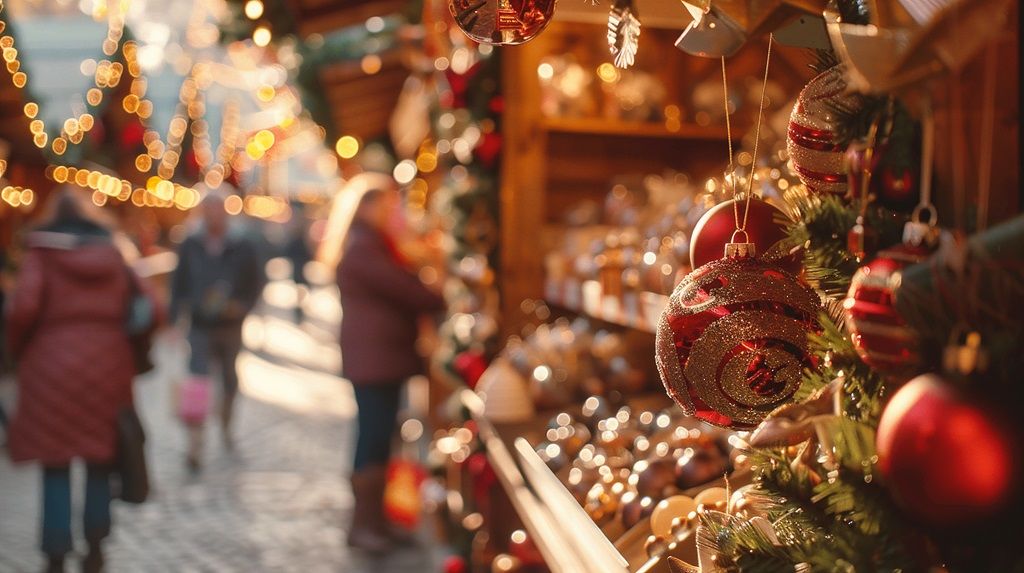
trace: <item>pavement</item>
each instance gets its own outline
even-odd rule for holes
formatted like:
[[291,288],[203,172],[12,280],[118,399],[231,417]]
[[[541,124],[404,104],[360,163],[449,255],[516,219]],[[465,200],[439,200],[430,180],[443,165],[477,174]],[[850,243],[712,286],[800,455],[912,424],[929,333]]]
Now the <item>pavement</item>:
[[[315,288],[303,302],[308,318],[299,326],[292,321],[296,290],[290,281],[278,279],[268,284],[262,305],[243,326],[246,348],[239,360],[241,395],[237,404],[234,452],[223,449],[216,424],[208,424],[204,468],[198,476],[190,475],[184,465],[185,433],[171,412],[172,387],[182,365],[182,351],[172,338],[162,338],[155,347],[156,370],[136,381],[136,403],[148,433],[147,447],[153,490],[151,500],[139,506],[114,503],[115,531],[106,544],[108,572],[322,572],[427,573],[438,570],[443,551],[430,543],[430,531],[419,531],[419,544],[376,559],[347,549],[344,530],[352,507],[351,489],[346,479],[354,441],[355,404],[350,383],[338,377],[341,356],[335,339],[340,312],[335,288]],[[37,549],[41,477],[37,466],[11,464],[0,450],[0,573],[42,571],[43,561]],[[75,502],[80,516],[81,487],[75,488]],[[76,478],[81,480],[82,468],[76,468]]]

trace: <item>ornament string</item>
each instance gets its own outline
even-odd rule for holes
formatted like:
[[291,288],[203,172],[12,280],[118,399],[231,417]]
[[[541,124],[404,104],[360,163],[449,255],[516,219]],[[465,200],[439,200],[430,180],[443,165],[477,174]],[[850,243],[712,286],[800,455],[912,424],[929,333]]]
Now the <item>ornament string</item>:
[[[751,160],[751,169],[747,187],[742,219],[740,215],[735,183],[733,183],[733,208],[736,228],[731,242],[735,242],[736,236],[742,234],[745,238],[745,242],[749,242],[749,236],[745,230],[747,225],[751,198],[753,191],[753,185],[763,115],[773,39],[773,34],[769,34],[763,79],[758,111],[755,127],[754,142]],[[733,170],[732,143],[731,130],[729,122],[729,112],[727,86],[725,82],[725,61],[723,57],[722,61],[723,73],[723,85],[725,96],[725,111],[727,127],[727,137],[729,144],[729,169]],[[733,182],[736,178],[732,177]]]
[[976,232],[982,232],[987,228],[991,187],[996,99],[997,61],[997,52],[994,43],[990,43],[986,52],[981,125],[981,140],[979,144],[978,187],[978,206],[976,216]]
[[951,150],[953,155],[951,161],[953,182],[954,218],[956,230],[965,231],[966,225],[966,200],[965,163],[967,151],[964,144],[963,101],[960,85],[961,75],[956,73],[949,84],[951,108],[949,113]]
[[726,58],[722,55],[721,62],[723,89],[723,100],[727,135],[728,155],[728,163],[725,174],[725,178],[733,188],[733,194],[735,199],[734,155],[731,128],[731,124],[729,108],[728,87],[726,71]]
[[937,212],[931,201],[933,161],[934,155],[934,134],[935,130],[934,117],[930,94],[924,98],[922,105],[922,130],[920,183],[920,199],[912,214],[912,221],[919,224],[921,214],[926,210],[929,214],[929,225],[934,227],[937,223]]

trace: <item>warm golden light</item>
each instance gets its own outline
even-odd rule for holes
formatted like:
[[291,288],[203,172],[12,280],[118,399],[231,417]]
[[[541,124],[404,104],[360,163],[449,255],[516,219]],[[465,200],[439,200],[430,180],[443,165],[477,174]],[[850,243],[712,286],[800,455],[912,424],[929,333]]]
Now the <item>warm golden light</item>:
[[359,150],[359,142],[354,136],[347,135],[338,139],[336,146],[336,151],[339,156],[346,159],[349,159],[355,156]]
[[259,130],[254,137],[254,141],[265,150],[269,150],[274,144],[276,139],[274,133],[268,130]]
[[36,117],[39,110],[38,105],[34,102],[29,102],[24,105],[24,112],[25,116],[31,119]]
[[245,15],[251,20],[255,20],[261,17],[264,12],[264,4],[259,0],[248,0],[245,5],[244,8]]
[[382,60],[377,54],[368,54],[362,58],[360,65],[363,72],[369,75],[377,74],[382,68]]
[[275,87],[266,84],[259,87],[256,93],[258,99],[263,102],[268,102],[272,101],[276,93]]
[[620,73],[618,69],[610,63],[606,62],[597,67],[597,76],[604,82],[609,83],[613,83],[619,80],[620,76]]
[[241,213],[243,206],[243,201],[239,195],[230,195],[225,200],[224,205],[227,212],[232,215],[237,215]]
[[263,25],[259,25],[253,32],[252,39],[256,46],[261,47],[266,47],[270,43],[272,36],[270,29]]

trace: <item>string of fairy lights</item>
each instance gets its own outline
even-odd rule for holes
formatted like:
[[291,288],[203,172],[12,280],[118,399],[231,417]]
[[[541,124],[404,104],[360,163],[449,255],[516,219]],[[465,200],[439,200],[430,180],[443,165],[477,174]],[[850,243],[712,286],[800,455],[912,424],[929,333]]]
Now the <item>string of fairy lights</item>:
[[[92,201],[101,206],[113,199],[138,206],[189,209],[198,204],[201,195],[196,189],[172,181],[182,158],[183,144],[188,133],[192,134],[192,149],[201,180],[211,188],[219,187],[238,163],[240,110],[236,102],[230,100],[224,104],[219,146],[214,151],[209,135],[209,123],[204,119],[206,112],[205,93],[215,81],[212,66],[206,62],[195,62],[182,82],[176,107],[165,136],[147,126],[154,110],[153,102],[146,97],[148,83],[138,59],[138,45],[133,41],[124,39],[125,16],[130,0],[97,0],[93,5],[92,17],[98,21],[107,20],[107,33],[102,43],[103,54],[109,59],[83,61],[80,68],[83,74],[92,77],[94,85],[86,91],[84,99],[93,111],[101,105],[108,94],[120,86],[126,71],[131,83],[120,103],[125,113],[138,119],[144,129],[142,142],[146,150],[134,158],[135,171],[146,177],[145,186],[137,186],[127,179],[100,170],[61,164],[52,160],[45,172],[46,177],[57,183],[74,185],[93,191]],[[30,99],[23,107],[33,142],[38,148],[51,151],[54,157],[62,157],[71,146],[80,144],[97,123],[89,110],[64,120],[57,136],[50,140],[46,122],[39,115],[40,105]],[[30,80],[19,59],[14,37],[6,32],[6,22],[0,18],[0,51],[14,87],[24,90]],[[283,211],[282,202],[275,198],[239,197],[237,210],[269,218]],[[254,161],[262,158],[275,142],[274,133],[261,129],[249,139],[244,147],[247,156]],[[31,207],[37,194],[31,189],[7,185],[0,190],[0,199],[14,207]],[[273,98],[258,92],[257,96],[263,103]],[[0,178],[6,172],[6,163],[0,160]],[[0,15],[5,6],[0,0]],[[25,100],[31,96],[23,91]]]

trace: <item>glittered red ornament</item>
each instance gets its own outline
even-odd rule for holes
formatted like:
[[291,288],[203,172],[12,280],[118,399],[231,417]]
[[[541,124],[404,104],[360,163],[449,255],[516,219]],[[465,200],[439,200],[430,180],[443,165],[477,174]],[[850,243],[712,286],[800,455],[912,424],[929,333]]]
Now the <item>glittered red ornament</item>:
[[[799,274],[801,267],[801,257],[797,254],[782,256],[780,241],[787,238],[785,222],[787,218],[784,212],[768,202],[752,197],[749,206],[746,229],[750,242],[756,244],[759,256],[780,257],[779,262],[789,272]],[[695,226],[690,239],[690,255],[692,268],[697,268],[708,263],[722,258],[725,245],[730,242],[736,228],[735,215],[733,205],[736,200],[729,200],[713,207],[700,218]],[[739,206],[741,218],[746,200],[741,200]]]
[[925,374],[915,378],[899,389],[886,406],[879,422],[876,441],[879,468],[893,497],[910,515],[932,526],[941,527],[968,523],[997,513],[1011,497],[1016,469],[1014,458],[1015,449],[1008,434],[995,423],[992,415],[962,399],[944,379],[934,374]]
[[856,95],[849,93],[840,66],[825,71],[812,79],[800,93],[791,115],[788,130],[787,148],[794,170],[810,192],[845,194],[848,186],[845,164],[846,147],[836,144],[837,109],[855,109],[860,106],[860,100]]
[[448,5],[455,22],[468,37],[477,42],[498,45],[512,45],[524,43],[534,38],[544,30],[553,18],[556,0],[449,0]]
[[866,364],[893,378],[904,380],[912,376],[918,365],[917,336],[895,309],[895,297],[901,281],[901,271],[908,266],[924,260],[930,254],[927,248],[902,244],[880,251],[876,258],[859,269],[853,276],[847,297],[843,304],[847,319],[847,326],[857,352]]
[[816,316],[820,308],[819,296],[797,277],[776,266],[752,257],[730,257],[711,262],[691,272],[677,287],[660,319],[657,335],[657,365],[667,392],[686,414],[719,426],[735,429],[752,429],[771,411],[789,400],[800,385],[802,370],[812,364],[808,349],[807,334],[816,328]]

